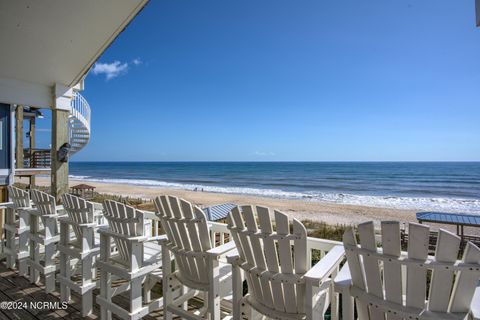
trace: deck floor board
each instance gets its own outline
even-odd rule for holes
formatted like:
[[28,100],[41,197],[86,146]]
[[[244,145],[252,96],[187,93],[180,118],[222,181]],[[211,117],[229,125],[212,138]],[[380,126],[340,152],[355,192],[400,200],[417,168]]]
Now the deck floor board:
[[[3,263],[0,263],[0,302],[7,301],[24,301],[28,303],[33,302],[54,302],[59,303],[59,293],[55,292],[51,294],[46,294],[43,287],[30,283],[29,280],[19,275],[14,271],[7,269]],[[61,309],[37,309],[15,310],[0,310],[0,319],[16,319],[26,320],[33,319],[49,320],[52,319],[84,319],[81,315],[81,306],[79,296],[72,292],[72,301],[65,310]],[[98,319],[99,310],[98,306],[94,306],[94,313],[87,319]],[[58,284],[57,285],[57,291],[59,291]]]
[[[45,294],[43,286],[30,283],[28,279],[22,276],[19,276],[17,272],[9,269],[4,265],[3,261],[0,261],[0,303],[6,301],[47,302],[55,302],[60,303],[60,289],[58,283],[54,292],[50,294]],[[72,291],[72,300],[66,309],[42,309],[10,310],[0,309],[0,320],[42,320],[65,319],[73,320],[80,319],[85,319],[81,315],[81,297]],[[143,319],[150,320],[154,320],[163,319],[163,310],[157,310],[144,317]],[[114,298],[123,307],[128,309],[129,299],[128,295],[122,294]],[[94,309],[92,314],[86,318],[87,319],[100,319],[100,310],[98,305],[94,304]],[[198,302],[193,301],[189,308],[198,307]],[[99,293],[97,288],[94,292],[94,300]],[[113,319],[120,319],[115,316],[112,316]],[[174,319],[179,319],[179,317],[174,317]],[[152,298],[157,294],[153,294]]]

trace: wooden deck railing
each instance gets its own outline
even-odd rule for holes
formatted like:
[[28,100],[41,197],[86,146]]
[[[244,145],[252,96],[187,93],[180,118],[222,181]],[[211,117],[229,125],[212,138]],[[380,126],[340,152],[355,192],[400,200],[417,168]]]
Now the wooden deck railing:
[[[462,255],[468,243],[471,242],[476,245],[480,247],[480,237],[473,235],[460,235],[461,239],[460,246],[459,255]],[[438,238],[438,231],[430,231],[429,238],[429,254],[434,255],[436,250]],[[402,250],[406,250],[409,239],[409,235],[406,229],[402,227],[401,232],[401,240]]]
[[34,168],[49,168],[51,164],[51,153],[50,149],[24,149],[24,163],[25,167]]

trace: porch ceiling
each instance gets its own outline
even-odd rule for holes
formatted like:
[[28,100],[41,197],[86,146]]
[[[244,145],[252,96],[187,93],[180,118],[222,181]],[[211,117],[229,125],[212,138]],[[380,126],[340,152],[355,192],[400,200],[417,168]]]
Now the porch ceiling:
[[[55,83],[70,87],[76,85],[82,78],[97,59],[116,37],[145,5],[149,0],[41,0],[9,0],[0,2],[0,92],[2,85],[5,91],[10,87],[22,85],[39,93],[48,87],[50,92]],[[3,99],[2,102],[19,103]],[[15,83],[8,83],[9,79]]]

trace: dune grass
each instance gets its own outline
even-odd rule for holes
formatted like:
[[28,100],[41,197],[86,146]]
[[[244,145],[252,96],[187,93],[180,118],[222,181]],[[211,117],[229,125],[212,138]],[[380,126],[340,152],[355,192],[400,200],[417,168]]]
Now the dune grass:
[[324,222],[318,222],[310,220],[303,220],[302,222],[307,230],[308,236],[312,237],[325,239],[338,241],[342,241],[342,237],[345,231],[348,227],[348,225],[338,224],[334,225],[330,225]]

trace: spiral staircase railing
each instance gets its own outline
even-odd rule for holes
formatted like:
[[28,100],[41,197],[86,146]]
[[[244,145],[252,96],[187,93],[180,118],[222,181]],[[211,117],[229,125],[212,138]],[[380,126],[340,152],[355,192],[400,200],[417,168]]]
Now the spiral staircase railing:
[[78,152],[85,147],[88,143],[90,139],[90,128],[91,110],[89,105],[87,101],[79,92],[75,92],[72,100],[71,107],[71,113],[69,119],[69,139],[71,147],[70,156],[71,156]]

